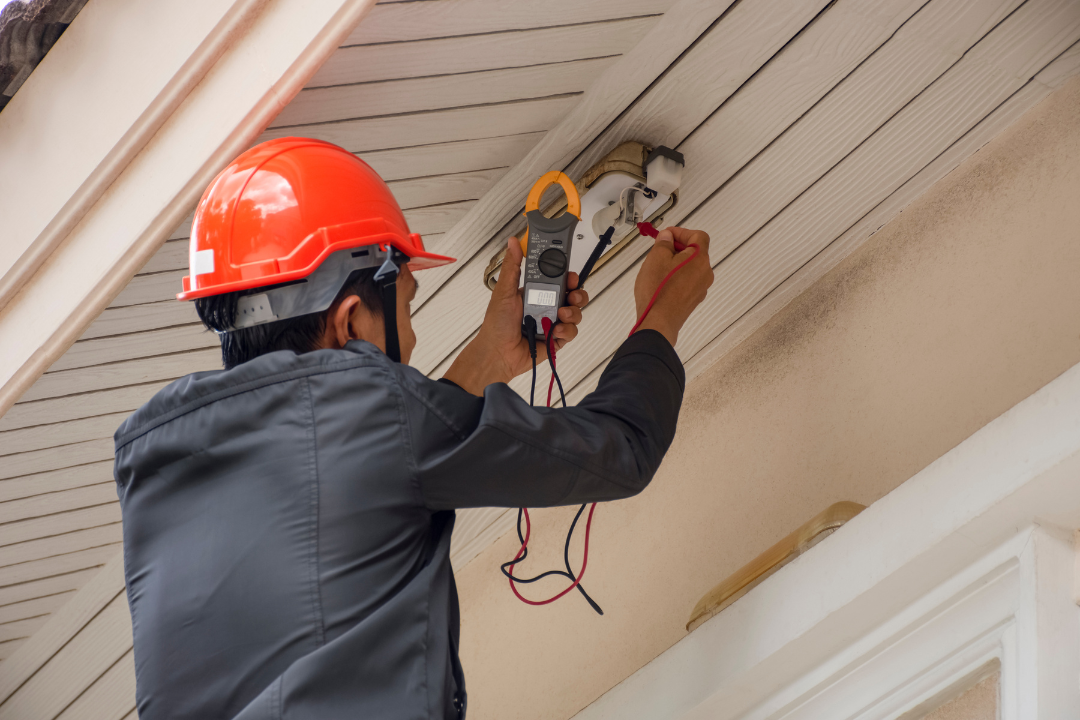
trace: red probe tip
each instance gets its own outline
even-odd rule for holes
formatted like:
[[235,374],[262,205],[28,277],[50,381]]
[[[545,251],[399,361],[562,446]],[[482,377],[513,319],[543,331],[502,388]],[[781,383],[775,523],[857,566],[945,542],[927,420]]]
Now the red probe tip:
[[645,221],[637,224],[640,234],[652,238],[656,238],[660,232],[649,222]]

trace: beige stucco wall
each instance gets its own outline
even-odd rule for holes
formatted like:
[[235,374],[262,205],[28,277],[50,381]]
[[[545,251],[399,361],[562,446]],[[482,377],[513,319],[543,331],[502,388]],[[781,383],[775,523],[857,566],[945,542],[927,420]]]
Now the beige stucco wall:
[[[578,596],[543,608],[527,607],[513,598],[496,567],[517,549],[508,535],[458,573],[463,615],[462,654],[469,684],[471,719],[568,718],[681,638],[693,603],[713,585],[835,500],[874,502],[997,416],[1080,360],[1080,79],[1050,97],[940,183],[689,387],[676,441],[655,480],[639,498],[598,507],[586,586],[607,612],[598,618]],[[532,570],[559,567],[562,543],[572,509],[535,512]]]
[[1000,672],[995,672],[954,699],[944,704],[923,718],[923,720],[999,720],[999,694]]

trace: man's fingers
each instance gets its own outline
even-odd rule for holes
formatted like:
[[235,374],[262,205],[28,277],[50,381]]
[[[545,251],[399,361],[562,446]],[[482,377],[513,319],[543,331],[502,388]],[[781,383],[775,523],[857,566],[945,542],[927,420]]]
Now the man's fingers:
[[[567,342],[574,339],[577,335],[579,330],[576,324],[560,323],[553,330],[553,336],[557,343],[560,340]],[[557,346],[561,348],[561,344]]]
[[692,244],[698,245],[700,254],[707,256],[709,255],[710,238],[708,234],[702,231],[672,226],[674,227],[666,228],[663,232],[670,232],[674,240],[683,246],[688,246]]
[[579,308],[583,308],[586,307],[589,301],[589,296],[586,290],[574,290],[568,294],[567,300],[570,304]]
[[654,250],[661,248],[668,250],[672,256],[676,253],[674,242],[675,237],[671,231],[671,228],[666,228],[660,231],[654,242]]
[[559,309],[558,314],[559,320],[563,323],[579,324],[582,319],[582,313],[579,307],[571,306],[567,306]]

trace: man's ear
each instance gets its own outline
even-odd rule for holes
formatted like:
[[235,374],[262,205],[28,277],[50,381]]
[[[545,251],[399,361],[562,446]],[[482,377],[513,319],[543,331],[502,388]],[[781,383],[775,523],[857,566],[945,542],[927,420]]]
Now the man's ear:
[[354,335],[351,325],[352,316],[361,302],[357,295],[348,295],[335,307],[331,311],[328,317],[327,338],[335,349],[342,349],[350,340],[357,339]]

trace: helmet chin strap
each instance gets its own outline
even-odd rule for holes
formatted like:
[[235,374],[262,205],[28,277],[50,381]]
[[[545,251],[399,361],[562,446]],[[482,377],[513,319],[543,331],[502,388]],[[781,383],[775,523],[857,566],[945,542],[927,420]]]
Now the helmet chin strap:
[[385,353],[394,362],[400,362],[401,358],[398,334],[396,301],[397,291],[396,287],[400,269],[394,258],[395,254],[392,249],[374,277],[375,282],[380,286],[383,309],[385,334]]

